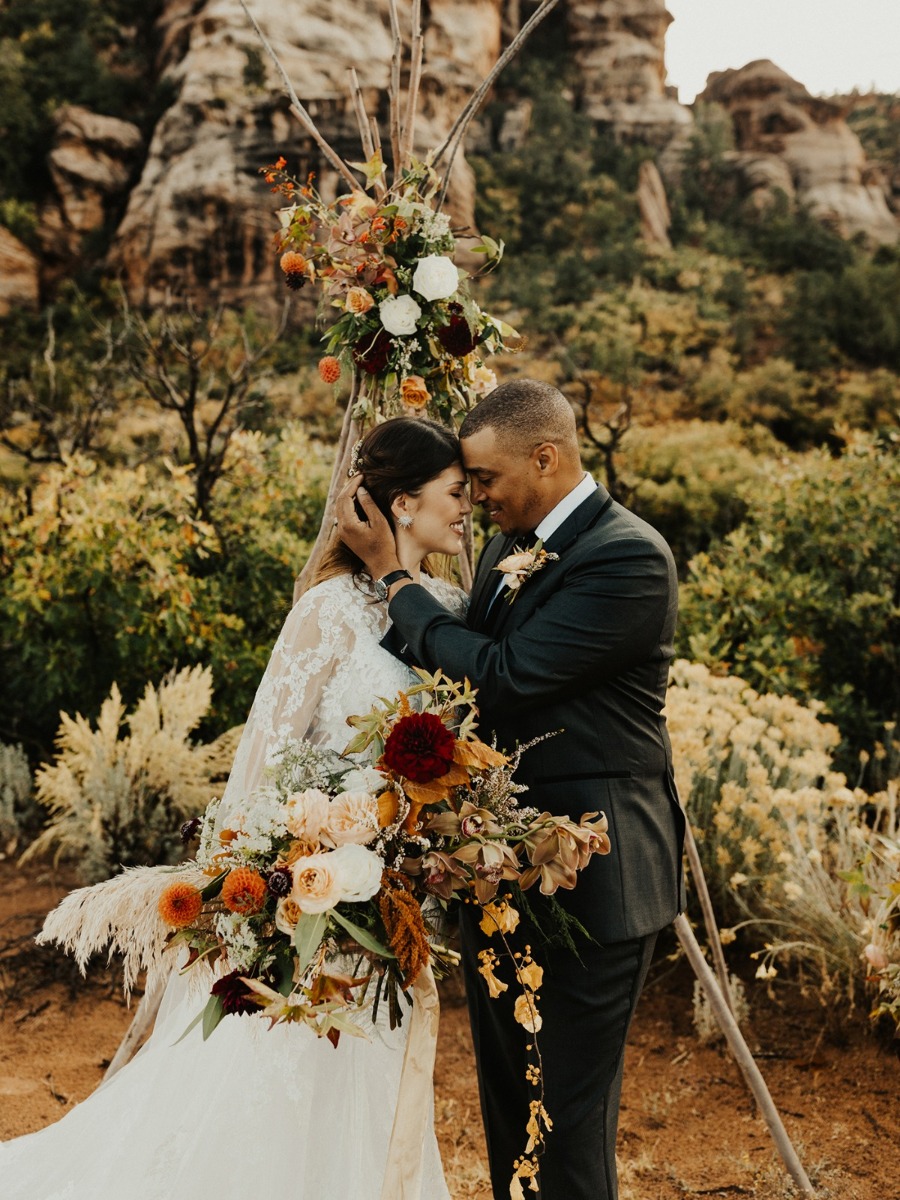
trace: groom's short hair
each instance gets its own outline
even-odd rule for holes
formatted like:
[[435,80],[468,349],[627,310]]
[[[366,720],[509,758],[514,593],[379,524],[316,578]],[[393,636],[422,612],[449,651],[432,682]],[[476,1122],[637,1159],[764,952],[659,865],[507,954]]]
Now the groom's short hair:
[[561,449],[578,454],[577,427],[573,410],[565,396],[555,387],[545,382],[524,378],[510,381],[499,386],[481,401],[466,416],[459,430],[459,438],[464,439],[488,428],[494,429],[498,445],[506,449],[527,453],[540,443],[551,442]]

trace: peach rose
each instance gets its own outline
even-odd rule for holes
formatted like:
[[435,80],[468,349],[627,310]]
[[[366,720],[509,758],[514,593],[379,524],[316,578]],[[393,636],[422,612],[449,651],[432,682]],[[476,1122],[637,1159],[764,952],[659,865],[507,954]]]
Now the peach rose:
[[371,294],[365,288],[357,287],[351,287],[346,296],[344,306],[346,311],[355,314],[363,314],[369,311],[374,305],[374,300]]
[[301,915],[301,910],[298,904],[290,897],[285,897],[277,902],[275,914],[275,924],[277,929],[289,937],[293,937],[294,930]]
[[328,796],[319,789],[313,788],[290,795],[285,804],[285,824],[289,832],[296,838],[301,838],[318,841],[321,830],[328,820],[330,802]]
[[406,406],[413,409],[423,409],[431,397],[423,377],[419,375],[412,375],[405,378],[401,384],[401,399]]
[[324,912],[334,908],[342,898],[342,886],[337,863],[332,864],[333,853],[320,853],[299,859],[292,866],[294,884],[289,899],[293,900],[302,912]]
[[321,832],[321,838],[324,844],[336,847],[349,843],[364,845],[372,841],[376,835],[379,827],[377,802],[372,795],[364,791],[348,792],[340,793],[331,801],[327,821]]
[[495,372],[489,368],[480,365],[473,372],[473,378],[472,380],[473,390],[477,396],[485,396],[497,387],[497,378]]
[[527,552],[519,552],[508,556],[499,563],[496,569],[507,574],[517,573],[528,568],[534,562],[534,554]]

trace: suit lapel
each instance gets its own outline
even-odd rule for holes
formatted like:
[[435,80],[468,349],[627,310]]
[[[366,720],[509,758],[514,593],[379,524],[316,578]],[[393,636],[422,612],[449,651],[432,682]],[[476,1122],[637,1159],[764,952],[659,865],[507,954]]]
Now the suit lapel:
[[496,565],[508,554],[514,540],[497,534],[485,548],[479,562],[469,608],[468,623],[471,629],[481,629],[485,614],[499,577],[493,572]]

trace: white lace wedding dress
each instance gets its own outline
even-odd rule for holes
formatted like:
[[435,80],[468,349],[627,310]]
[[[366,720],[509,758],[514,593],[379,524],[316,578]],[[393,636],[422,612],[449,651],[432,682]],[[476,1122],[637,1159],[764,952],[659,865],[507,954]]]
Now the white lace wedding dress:
[[[5,1200],[246,1200],[253,1195],[292,1200],[379,1200],[409,1021],[396,1031],[366,1019],[370,1041],[344,1036],[336,1048],[301,1025],[270,1029],[262,1016],[227,1017],[204,1043],[199,1027],[175,1045],[206,1000],[177,975],[169,982],[152,1037],[132,1062],[55,1125],[0,1146],[0,1195]],[[222,810],[232,810],[260,780],[268,760],[287,738],[304,738],[341,751],[352,734],[345,717],[369,710],[377,695],[391,696],[411,682],[410,671],[378,644],[389,626],[385,605],[376,603],[346,575],[322,583],[304,595],[287,618],[256,696],[223,799]],[[420,1200],[448,1200],[431,1114],[423,1151]],[[424,583],[448,607],[460,610],[463,594],[440,580]]]

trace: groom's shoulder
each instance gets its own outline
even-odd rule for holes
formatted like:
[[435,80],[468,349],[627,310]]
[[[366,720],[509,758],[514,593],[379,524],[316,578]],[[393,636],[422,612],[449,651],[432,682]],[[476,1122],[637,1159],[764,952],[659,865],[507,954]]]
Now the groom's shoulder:
[[636,552],[662,556],[668,561],[674,561],[670,547],[661,533],[652,525],[620,502],[613,500],[600,520],[583,535],[576,544],[584,554],[607,553],[624,549],[629,546]]

